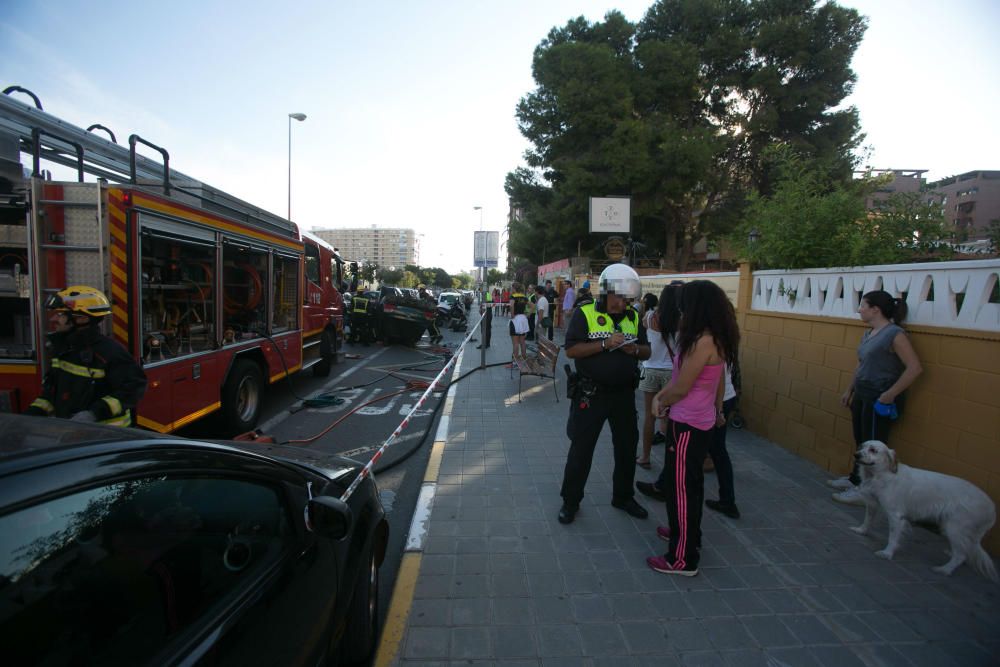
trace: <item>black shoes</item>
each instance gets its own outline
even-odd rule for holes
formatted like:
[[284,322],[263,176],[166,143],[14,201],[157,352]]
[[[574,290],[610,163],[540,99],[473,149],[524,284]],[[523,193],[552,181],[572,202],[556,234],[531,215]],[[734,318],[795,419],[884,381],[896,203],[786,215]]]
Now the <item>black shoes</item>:
[[655,430],[652,440],[653,445],[661,444],[666,442],[666,438],[664,434]]
[[712,500],[710,499],[705,501],[705,505],[712,510],[717,511],[733,519],[740,519],[740,513],[735,503],[724,503],[718,500]]
[[558,515],[558,521],[563,524],[569,524],[574,521],[576,512],[579,510],[579,506],[571,506],[565,503],[564,503],[560,509]]
[[645,495],[658,501],[665,502],[667,498],[664,492],[657,487],[653,484],[655,483],[638,481],[635,485],[638,490]]
[[646,509],[641,506],[634,498],[629,498],[625,500],[612,500],[612,506],[623,511],[636,518],[643,519],[648,518],[648,513]]
[[476,348],[477,349],[489,348],[491,346],[489,345],[477,345]]

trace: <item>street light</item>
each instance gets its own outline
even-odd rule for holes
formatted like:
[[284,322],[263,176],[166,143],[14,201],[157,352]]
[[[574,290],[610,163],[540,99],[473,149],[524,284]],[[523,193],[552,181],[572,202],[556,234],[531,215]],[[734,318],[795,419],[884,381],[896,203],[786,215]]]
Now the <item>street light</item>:
[[303,113],[290,113],[288,116],[288,195],[288,219],[291,220],[291,123],[292,119],[299,121],[304,121],[308,117]]
[[749,231],[748,239],[751,246],[755,245],[760,238],[761,234],[757,228],[754,228]]

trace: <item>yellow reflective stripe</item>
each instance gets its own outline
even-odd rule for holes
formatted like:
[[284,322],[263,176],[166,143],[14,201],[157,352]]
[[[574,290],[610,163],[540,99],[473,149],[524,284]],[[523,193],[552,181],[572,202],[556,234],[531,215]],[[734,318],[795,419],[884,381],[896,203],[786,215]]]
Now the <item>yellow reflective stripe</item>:
[[31,407],[36,407],[42,409],[48,413],[54,412],[54,406],[50,402],[40,397],[34,400],[31,404]]
[[101,399],[107,404],[110,409],[112,415],[118,415],[122,414],[123,410],[121,402],[117,399],[112,396],[105,396]]
[[106,425],[127,427],[131,425],[131,413],[127,409],[122,415],[97,422]]
[[53,359],[52,364],[52,368],[57,368],[73,375],[89,378],[97,379],[105,377],[105,370],[98,368],[90,368],[68,362],[64,360],[57,359]]

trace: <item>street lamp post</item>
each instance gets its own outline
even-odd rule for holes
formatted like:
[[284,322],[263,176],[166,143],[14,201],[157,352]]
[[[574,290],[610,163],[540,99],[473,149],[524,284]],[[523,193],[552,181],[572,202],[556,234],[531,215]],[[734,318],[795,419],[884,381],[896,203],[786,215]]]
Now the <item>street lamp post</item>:
[[291,123],[292,119],[299,121],[304,121],[308,117],[303,113],[290,113],[288,116],[288,219],[291,220]]

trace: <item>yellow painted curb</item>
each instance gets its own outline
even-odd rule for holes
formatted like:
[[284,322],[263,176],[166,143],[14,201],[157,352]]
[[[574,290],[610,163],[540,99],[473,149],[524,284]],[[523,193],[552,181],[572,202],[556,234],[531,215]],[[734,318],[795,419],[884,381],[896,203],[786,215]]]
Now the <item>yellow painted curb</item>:
[[422,556],[421,552],[408,552],[403,555],[394,588],[389,609],[374,662],[374,667],[387,667],[395,663],[407,625],[408,617],[411,609]]
[[427,466],[425,473],[424,482],[437,482],[439,474],[445,441],[435,441],[432,446]]

